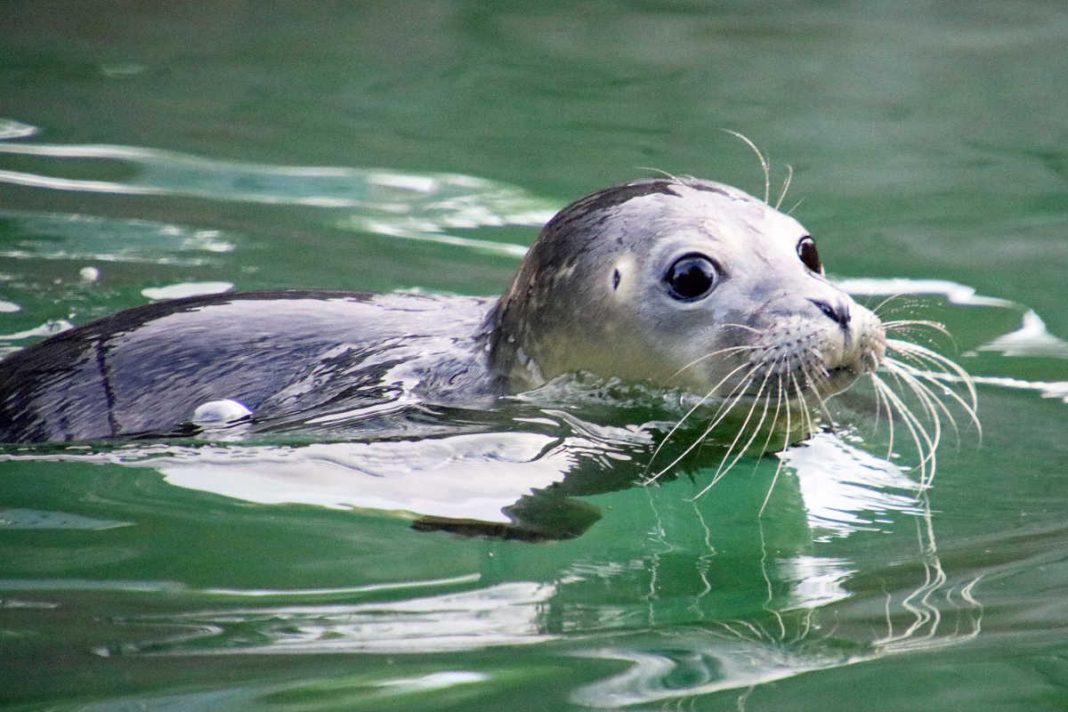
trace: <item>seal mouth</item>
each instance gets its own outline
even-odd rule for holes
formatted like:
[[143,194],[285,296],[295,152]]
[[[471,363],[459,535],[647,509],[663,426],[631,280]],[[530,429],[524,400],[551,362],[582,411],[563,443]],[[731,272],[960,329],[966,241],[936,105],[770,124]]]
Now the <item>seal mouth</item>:
[[839,393],[850,387],[862,374],[853,365],[844,365],[827,369],[826,374],[816,386],[816,390],[825,397]]

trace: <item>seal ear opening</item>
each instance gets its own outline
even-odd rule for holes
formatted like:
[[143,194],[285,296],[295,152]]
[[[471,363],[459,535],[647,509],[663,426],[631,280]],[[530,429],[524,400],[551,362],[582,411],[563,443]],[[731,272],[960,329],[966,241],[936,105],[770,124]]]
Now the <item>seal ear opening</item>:
[[612,288],[614,291],[618,289],[621,279],[621,274],[618,268],[613,270],[612,279]]

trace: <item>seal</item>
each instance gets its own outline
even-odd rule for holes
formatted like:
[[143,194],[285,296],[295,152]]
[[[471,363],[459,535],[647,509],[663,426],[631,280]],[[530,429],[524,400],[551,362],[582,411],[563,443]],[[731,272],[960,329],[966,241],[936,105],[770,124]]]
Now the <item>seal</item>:
[[298,291],[223,294],[148,304],[102,318],[22,349],[0,363],[0,442],[89,440],[187,432],[190,424],[231,412],[257,423],[290,423],[331,414],[401,407],[416,402],[471,404],[538,387],[563,375],[581,372],[687,391],[703,402],[758,405],[765,412],[799,412],[795,425],[816,405],[885,362],[887,341],[881,320],[827,280],[813,237],[796,220],[736,188],[695,178],[657,178],[629,182],[592,193],[565,207],[544,226],[501,299],[420,295]]

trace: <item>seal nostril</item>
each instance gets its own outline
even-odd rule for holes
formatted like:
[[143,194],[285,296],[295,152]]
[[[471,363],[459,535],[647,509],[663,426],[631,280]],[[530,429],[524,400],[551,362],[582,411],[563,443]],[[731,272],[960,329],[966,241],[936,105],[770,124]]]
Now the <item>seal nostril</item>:
[[825,315],[837,323],[843,328],[847,327],[851,320],[851,315],[848,303],[843,302],[833,305],[825,301],[814,299],[808,300],[813,304]]

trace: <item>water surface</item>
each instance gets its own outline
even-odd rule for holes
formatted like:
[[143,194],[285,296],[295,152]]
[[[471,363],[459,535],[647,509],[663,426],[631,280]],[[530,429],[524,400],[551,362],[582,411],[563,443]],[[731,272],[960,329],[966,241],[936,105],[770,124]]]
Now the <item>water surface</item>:
[[[645,424],[664,415],[646,401],[593,410],[526,402],[492,414],[434,412],[405,438],[307,436],[253,444],[216,439],[87,448],[6,449],[0,467],[0,697],[7,708],[545,709],[549,708],[838,709],[1064,709],[1067,705],[1068,342],[1064,276],[1068,258],[1067,11],[1057,2],[911,7],[872,3],[452,3],[271,4],[7,3],[0,50],[0,348],[10,351],[70,325],[153,299],[224,290],[296,287],[493,295],[503,288],[541,222],[571,198],[653,168],[729,182],[761,195],[764,181],[752,152],[719,128],[743,130],[773,159],[773,200],[791,163],[796,176],[784,203],[815,235],[830,273],[870,304],[897,293],[896,313],[945,322],[955,339],[935,342],[977,377],[983,433],[946,434],[932,488],[922,491],[906,446],[891,460],[861,390],[836,406],[843,428],[791,449],[762,515],[779,458],[746,459],[704,497],[692,499],[717,471],[714,452],[651,487],[629,486],[649,464]],[[565,537],[552,541],[449,533],[419,523],[458,516],[505,527],[507,507],[579,467],[601,473],[559,499],[530,498],[524,515]]]

